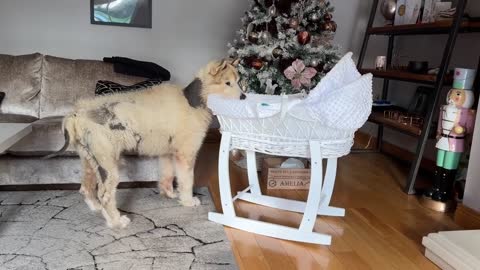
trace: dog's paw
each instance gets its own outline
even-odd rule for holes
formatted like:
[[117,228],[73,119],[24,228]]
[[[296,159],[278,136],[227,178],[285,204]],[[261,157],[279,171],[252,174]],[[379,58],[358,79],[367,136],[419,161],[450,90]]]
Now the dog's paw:
[[119,224],[122,229],[127,227],[131,221],[126,215],[122,215],[119,220]]
[[130,222],[130,219],[125,215],[121,215],[117,222],[111,222],[107,221],[107,226],[112,229],[123,229],[127,227]]
[[91,211],[97,212],[98,211],[102,210],[102,207],[100,203],[96,200],[88,199],[87,198],[84,200],[87,205]]
[[158,185],[160,192],[161,195],[164,195],[169,198],[177,198],[178,196],[177,191],[174,190],[173,185],[173,178],[167,178],[165,179],[160,181]]
[[178,193],[175,191],[174,190],[170,190],[160,189],[160,194],[172,199],[178,198]]
[[190,197],[192,198],[180,200],[180,202],[183,206],[192,207],[198,206],[202,203],[201,202],[197,197]]

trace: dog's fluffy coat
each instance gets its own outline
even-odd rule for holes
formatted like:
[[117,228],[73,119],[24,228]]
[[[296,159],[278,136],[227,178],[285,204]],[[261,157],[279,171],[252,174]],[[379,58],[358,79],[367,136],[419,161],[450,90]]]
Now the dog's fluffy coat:
[[63,124],[66,140],[65,150],[69,143],[74,145],[81,159],[84,170],[84,177],[80,191],[85,197],[85,201],[92,210],[101,210],[109,227],[125,227],[131,221],[125,216],[121,216],[116,206],[115,194],[119,179],[118,163],[121,154],[126,151],[134,151],[141,155],[158,157],[161,165],[160,190],[171,198],[177,197],[172,186],[173,178],[177,177],[180,203],[186,206],[199,206],[199,199],[192,196],[193,180],[193,171],[196,157],[212,118],[211,112],[205,106],[208,94],[219,94],[233,98],[240,98],[241,92],[238,82],[238,74],[233,62],[224,60],[220,62],[212,62],[202,69],[192,84],[185,89],[169,84],[160,85],[144,91],[106,96],[78,102],[73,112],[65,117]]

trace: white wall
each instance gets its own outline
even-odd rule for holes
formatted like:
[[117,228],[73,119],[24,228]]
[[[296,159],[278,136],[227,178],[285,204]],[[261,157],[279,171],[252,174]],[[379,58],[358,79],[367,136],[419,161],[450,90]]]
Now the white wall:
[[213,58],[224,57],[227,41],[233,39],[236,30],[241,25],[240,16],[248,6],[248,1],[227,0],[153,0],[153,20],[152,29],[91,25],[90,21],[89,0],[0,0],[0,53],[9,54],[22,54],[36,52],[71,58],[100,59],[106,56],[123,56],[156,62],[170,70],[173,76],[173,81],[188,83],[199,68]]
[[[190,80],[199,67],[212,59],[224,56],[227,49],[226,44],[233,39],[236,31],[241,26],[240,17],[250,4],[248,0],[153,0],[153,22],[152,29],[90,25],[89,0],[0,0],[0,53],[9,54],[23,54],[35,52],[70,58],[101,59],[106,56],[124,56],[144,60],[157,62],[171,71],[175,82],[186,83]],[[336,10],[334,15],[339,27],[335,42],[342,46],[344,52],[352,50],[357,53],[359,52],[370,8],[369,1],[356,0],[350,1],[333,0]]]

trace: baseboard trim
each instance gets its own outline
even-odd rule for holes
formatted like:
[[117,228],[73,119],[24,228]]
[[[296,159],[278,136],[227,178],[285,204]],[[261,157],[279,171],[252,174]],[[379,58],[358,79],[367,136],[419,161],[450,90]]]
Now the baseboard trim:
[[459,204],[455,213],[454,219],[457,224],[463,228],[469,230],[475,230],[480,229],[480,212],[479,212],[468,207],[462,204]]
[[[389,155],[403,161],[410,162],[415,158],[415,154],[409,151],[388,142],[383,141],[382,146],[382,153]],[[377,138],[366,133],[360,132],[355,133],[355,147],[360,150],[363,149],[362,146],[366,146],[370,140],[370,145],[368,149],[376,149]],[[421,162],[421,168],[429,172],[433,172],[436,165],[435,161],[425,158],[423,158]]]

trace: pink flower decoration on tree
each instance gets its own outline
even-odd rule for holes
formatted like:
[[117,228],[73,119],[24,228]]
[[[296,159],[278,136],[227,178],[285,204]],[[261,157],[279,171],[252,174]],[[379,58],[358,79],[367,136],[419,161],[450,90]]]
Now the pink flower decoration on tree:
[[301,89],[302,85],[308,88],[311,84],[311,79],[318,73],[315,69],[310,67],[306,68],[305,65],[302,60],[296,59],[292,64],[292,66],[288,67],[284,72],[284,74],[288,79],[292,81],[292,86],[296,89]]

